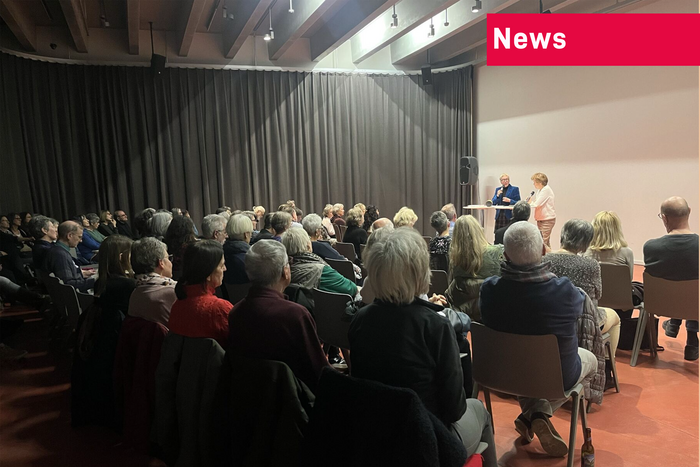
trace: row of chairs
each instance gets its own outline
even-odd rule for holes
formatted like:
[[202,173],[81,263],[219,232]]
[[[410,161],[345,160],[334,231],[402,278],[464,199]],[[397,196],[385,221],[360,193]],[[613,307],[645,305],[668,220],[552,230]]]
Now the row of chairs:
[[64,283],[52,273],[48,274],[40,270],[36,270],[37,277],[41,284],[45,286],[47,291],[51,298],[58,321],[57,325],[67,324],[71,330],[75,330],[80,316],[94,301],[94,296],[89,294],[78,291],[72,286]]

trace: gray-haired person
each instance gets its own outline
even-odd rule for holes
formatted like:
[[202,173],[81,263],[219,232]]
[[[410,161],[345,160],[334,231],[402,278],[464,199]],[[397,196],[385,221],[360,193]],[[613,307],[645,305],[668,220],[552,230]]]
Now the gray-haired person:
[[531,212],[531,208],[528,202],[521,200],[516,203],[513,208],[512,217],[506,226],[500,228],[495,231],[494,244],[503,244],[503,238],[505,233],[508,229],[512,225],[517,222],[524,221],[528,221],[530,217]]

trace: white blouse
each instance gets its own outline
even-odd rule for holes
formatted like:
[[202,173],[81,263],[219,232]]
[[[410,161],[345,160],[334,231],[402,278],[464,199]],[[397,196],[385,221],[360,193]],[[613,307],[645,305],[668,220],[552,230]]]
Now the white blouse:
[[322,219],[322,224],[326,229],[331,236],[335,236],[335,233],[333,224],[331,223],[331,219],[327,217],[324,217],[323,221]]
[[535,198],[531,205],[531,206],[535,208],[535,212],[534,217],[536,221],[550,220],[556,218],[555,207],[555,196],[551,187],[547,185],[536,192],[534,196]]

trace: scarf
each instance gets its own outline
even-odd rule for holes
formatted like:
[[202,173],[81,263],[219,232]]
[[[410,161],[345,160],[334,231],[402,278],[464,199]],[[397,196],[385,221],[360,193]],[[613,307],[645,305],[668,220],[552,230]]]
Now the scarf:
[[146,285],[163,286],[174,286],[178,283],[170,278],[165,277],[158,274],[154,272],[147,274],[140,274],[135,277],[138,286]]
[[505,279],[521,282],[534,282],[532,283],[544,282],[557,277],[556,275],[549,270],[551,265],[550,261],[546,261],[539,264],[528,267],[517,266],[509,262],[501,262],[501,277]]

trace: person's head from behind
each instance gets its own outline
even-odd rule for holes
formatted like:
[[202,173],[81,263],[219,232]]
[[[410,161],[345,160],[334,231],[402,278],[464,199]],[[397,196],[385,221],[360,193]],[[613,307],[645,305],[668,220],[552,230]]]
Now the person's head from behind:
[[31,219],[29,226],[30,233],[34,238],[50,242],[56,241],[58,237],[57,222],[53,219],[42,215],[38,215]]
[[169,226],[173,219],[173,217],[171,213],[167,211],[163,212],[156,212],[153,216],[151,220],[151,236],[161,239],[165,237]]
[[432,213],[430,220],[431,227],[440,235],[449,230],[449,221],[447,215],[442,211],[437,211]]
[[273,214],[270,222],[271,224],[271,228],[273,229],[276,236],[281,236],[285,231],[291,227],[292,217],[289,213],[278,211]]
[[263,230],[267,230],[268,232],[272,229],[271,224],[272,217],[274,213],[266,213],[263,217],[262,221],[263,227],[262,231]]
[[58,230],[58,236],[59,240],[66,244],[71,248],[75,248],[82,240],[83,231],[83,227],[75,221],[65,221],[59,225]]
[[250,218],[244,214],[238,214],[231,217],[227,223],[226,230],[229,238],[233,240],[249,243],[251,239],[253,230],[253,224]]
[[441,211],[445,214],[448,219],[448,221],[453,222],[457,220],[455,205],[452,203],[448,203],[441,208]]
[[165,243],[153,237],[145,237],[134,242],[131,247],[131,265],[135,275],[145,275],[154,273],[168,278],[172,277],[172,264]]
[[624,237],[622,230],[622,224],[618,215],[612,211],[600,211],[595,217],[592,223],[594,229],[594,233],[590,248],[593,250],[611,250],[616,251],[623,247],[629,246]]
[[223,216],[216,214],[211,214],[204,217],[202,221],[202,235],[204,239],[211,239],[223,244],[227,237],[226,229],[227,221]]
[[531,208],[528,202],[521,200],[516,203],[513,208],[512,214],[513,222],[524,221],[528,221],[531,213]]
[[569,252],[578,254],[587,250],[593,238],[594,232],[593,226],[590,222],[580,219],[572,219],[567,221],[562,228],[560,240],[561,247]]
[[290,205],[281,205],[279,211],[289,214],[293,222],[297,222],[297,212],[295,207]]
[[379,211],[377,207],[373,205],[368,205],[364,217],[365,221],[364,224],[366,226],[371,226],[378,218],[379,220]]
[[109,235],[101,244],[99,250],[99,276],[95,286],[95,294],[99,295],[104,292],[109,278],[114,277],[132,277],[134,273],[131,266],[131,249],[133,242],[130,238],[120,235]]
[[178,299],[183,299],[187,298],[187,286],[199,286],[203,292],[209,289],[215,289],[223,283],[223,276],[226,269],[224,260],[223,247],[220,243],[213,240],[202,240],[189,243],[185,248],[182,262],[183,266],[183,272],[176,286],[175,291]]
[[169,251],[176,255],[183,245],[196,240],[196,236],[194,230],[194,224],[191,218],[180,215],[172,219],[167,229],[164,237],[164,241],[168,247]]
[[135,218],[133,224],[134,228],[136,229],[140,236],[145,237],[152,236],[152,219],[156,211],[154,208],[146,208],[139,213]]
[[392,231],[376,232],[372,236],[379,234],[373,241],[372,245],[366,249],[365,254],[369,250],[369,254],[365,261],[372,287],[377,299],[396,304],[409,304],[418,296],[427,292],[430,284],[429,254],[425,241],[418,232],[410,228],[399,228]]
[[359,208],[364,216],[365,212],[366,214],[367,208],[363,203],[357,203],[352,207],[355,208]]
[[504,253],[508,261],[514,265],[524,269],[534,266],[541,263],[542,257],[546,252],[546,248],[543,242],[541,233],[536,226],[527,222],[519,222],[512,225],[506,232],[504,236]]
[[393,222],[394,225],[397,229],[404,226],[413,227],[418,218],[414,211],[410,208],[404,206],[398,211],[394,217]]
[[690,230],[689,221],[689,217],[691,210],[688,205],[687,201],[683,198],[678,196],[673,196],[662,203],[659,216],[662,220],[668,233],[674,230]]
[[291,275],[288,257],[285,246],[278,242],[273,240],[264,239],[255,243],[246,254],[245,259],[245,265],[246,273],[250,281],[256,286],[272,288],[281,292],[291,283]]
[[346,223],[348,227],[361,227],[364,222],[364,217],[363,213],[361,209],[356,207],[351,208],[346,215]]
[[464,215],[459,217],[455,223],[449,253],[450,267],[459,267],[465,271],[469,276],[476,276],[483,263],[483,256],[484,252],[489,245],[485,237],[483,229],[479,222],[472,215]]
[[377,230],[385,228],[394,229],[394,225],[392,221],[390,219],[386,218],[380,218],[378,219],[372,223],[370,230],[372,232],[376,232]]
[[314,213],[306,215],[302,220],[302,226],[312,241],[316,241],[319,237],[321,233],[322,225],[322,220],[320,216]]
[[311,241],[307,233],[304,229],[294,228],[286,231],[282,236],[282,244],[286,249],[288,256],[294,256],[313,251],[312,250]]
[[365,247],[363,255],[363,260],[365,265],[373,248],[376,243],[387,235],[388,235],[394,231],[393,225],[388,226],[374,230],[368,237]]

